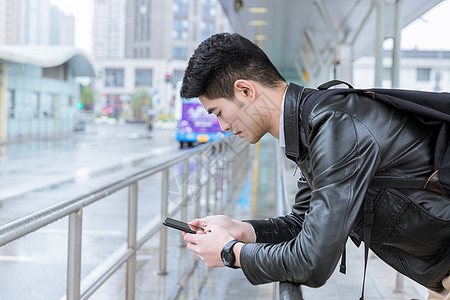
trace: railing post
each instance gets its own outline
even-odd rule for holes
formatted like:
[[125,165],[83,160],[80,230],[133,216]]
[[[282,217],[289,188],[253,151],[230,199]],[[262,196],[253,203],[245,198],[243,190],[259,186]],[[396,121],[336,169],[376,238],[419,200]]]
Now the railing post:
[[295,284],[290,282],[279,282],[278,285],[279,300],[304,300],[301,288],[301,286]]
[[223,204],[224,198],[223,193],[224,195],[224,178],[225,158],[225,152],[224,154],[225,149],[225,145],[223,141],[219,144],[220,146],[220,159],[221,157],[220,164],[220,168],[219,166],[220,172],[220,210],[222,213],[224,205]]
[[394,293],[401,293],[403,292],[404,284],[404,278],[402,274],[398,272],[396,272],[396,283],[394,291]]
[[215,146],[214,149],[215,150],[214,153],[214,214],[218,215],[218,151],[219,151],[217,146]]
[[[226,161],[226,170],[227,168],[226,175],[226,189],[227,187],[225,204],[227,205],[231,203],[232,197],[232,179],[233,161],[238,158],[234,155],[236,157],[232,157]],[[233,151],[233,150],[229,144],[226,144],[226,146],[224,150],[227,154],[229,158],[230,157],[230,153],[229,152]]]
[[[180,203],[181,207],[181,220],[187,222],[187,206],[189,205],[188,200],[188,198],[191,199],[192,195],[188,195],[189,167],[189,158],[188,158],[183,161],[182,190],[182,199]],[[184,238],[181,234],[180,237],[180,247],[184,249]]]
[[187,206],[190,204],[186,202],[189,200],[192,195],[188,195],[188,192],[192,192],[193,191],[188,191],[189,179],[189,159],[185,159],[183,162],[183,176],[182,181],[183,179],[182,196],[182,207],[181,209],[182,217],[181,217],[183,221],[186,221],[187,215]]
[[129,186],[128,207],[128,226],[127,243],[128,249],[133,251],[133,253],[127,261],[126,286],[126,300],[135,300],[135,288],[136,266],[136,253],[137,231],[137,214],[138,206],[137,202],[138,198],[138,183],[136,182]]
[[81,256],[82,234],[82,209],[76,212],[69,215],[68,242],[68,256],[67,279],[67,300],[79,300],[80,298],[81,265]]
[[206,214],[209,214],[210,212],[210,205],[209,201],[210,197],[210,185],[211,171],[210,169],[211,165],[212,147],[209,147],[209,152],[207,156],[207,173],[206,192]]
[[200,216],[200,209],[201,189],[201,170],[203,169],[202,162],[203,164],[202,158],[202,154],[201,152],[198,156],[198,162],[196,167],[197,181],[197,191],[195,201],[195,207],[194,218],[199,218]]
[[[160,230],[160,259],[159,270],[158,274],[163,275],[167,274],[166,268],[167,262],[167,226],[162,226]],[[169,172],[168,168],[163,171],[162,180],[162,187],[161,210],[161,222],[167,218],[168,214],[168,190]]]

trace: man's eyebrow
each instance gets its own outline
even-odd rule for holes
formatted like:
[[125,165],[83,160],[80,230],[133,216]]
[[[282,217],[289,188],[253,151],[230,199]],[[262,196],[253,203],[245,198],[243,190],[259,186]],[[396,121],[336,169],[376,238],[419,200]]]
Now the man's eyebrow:
[[215,109],[216,111],[217,107],[212,107],[207,110],[208,114],[212,114]]

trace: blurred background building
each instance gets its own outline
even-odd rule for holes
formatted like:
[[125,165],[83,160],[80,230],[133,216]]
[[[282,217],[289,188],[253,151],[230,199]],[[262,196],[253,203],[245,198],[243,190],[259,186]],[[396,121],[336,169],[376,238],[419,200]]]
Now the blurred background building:
[[[234,32],[224,11],[224,2],[217,0],[172,0],[162,1],[140,0],[80,0],[77,4],[52,0],[0,0],[0,45],[29,46],[19,50],[25,57],[32,58],[35,45],[67,48],[47,53],[58,53],[54,60],[60,62],[60,66],[33,61],[17,60],[16,56],[5,56],[11,49],[5,48],[1,60],[4,83],[0,95],[0,130],[4,135],[0,143],[6,141],[7,131],[10,136],[9,141],[15,140],[10,131],[13,127],[17,138],[19,130],[17,126],[30,125],[7,125],[14,122],[10,117],[22,115],[19,109],[37,110],[36,105],[43,109],[46,96],[44,90],[14,84],[6,80],[19,76],[23,82],[27,82],[27,76],[38,76],[45,81],[48,68],[59,68],[72,76],[65,76],[62,81],[78,87],[78,92],[65,93],[50,101],[59,101],[57,107],[72,114],[73,128],[78,128],[77,116],[88,111],[94,114],[132,121],[144,121],[151,114],[170,120],[173,114],[177,83],[182,79],[188,59],[201,41],[218,32]],[[415,50],[402,51],[400,78],[400,88],[445,91],[450,90],[450,53],[444,50]],[[353,62],[353,85],[359,87],[370,87],[374,85],[374,55],[368,54]],[[69,65],[70,57],[60,58],[63,53],[76,53],[87,60],[95,72],[74,72]],[[382,86],[391,87],[390,69],[391,58],[386,51]],[[91,43],[82,53],[74,48],[75,40],[80,33]],[[91,6],[77,16],[62,10],[64,5],[77,5],[83,10],[87,3]],[[145,101],[134,103],[133,96],[143,92],[147,95]],[[92,30],[88,32],[76,32],[80,24],[89,24]],[[40,136],[51,134],[49,130],[44,134],[23,128],[24,133]],[[304,83],[298,77],[299,84]]]
[[94,7],[93,14],[92,39],[92,52],[94,57],[99,60],[124,58],[125,44],[125,6],[126,0],[93,0]]
[[77,102],[80,97],[80,89],[78,83],[74,80],[78,76],[95,77],[93,66],[85,54],[70,47],[54,47],[46,46],[14,45],[0,46],[0,73],[1,77],[0,86],[0,142],[8,142],[28,141],[38,139],[50,139],[64,137],[72,134],[76,124]]
[[[450,91],[450,51],[446,50],[403,50],[400,69],[400,84],[402,88],[419,90],[445,92]],[[375,64],[375,60],[374,56],[364,56],[354,62],[354,86],[362,88],[373,87],[374,75],[373,71]],[[391,59],[389,51],[384,52],[383,66],[382,87],[391,88]]]
[[[149,113],[165,115],[169,120],[173,112],[177,82],[182,79],[187,60],[199,43],[215,32],[232,31],[218,0],[200,0],[195,2],[186,0],[160,1],[138,0],[93,0],[93,11],[92,20],[83,19],[76,22],[92,22],[92,58],[74,48],[75,30],[75,17],[60,10],[49,0],[0,0],[0,45],[16,45],[15,48],[3,47],[0,59],[4,81],[0,95],[1,120],[0,124],[2,135],[0,142],[15,141],[30,137],[56,137],[78,127],[77,115],[86,110],[94,110],[96,114],[129,120],[146,119]],[[69,53],[83,57],[97,73],[89,71],[78,72],[73,70],[72,57]],[[138,89],[145,90],[149,96],[137,111],[131,102]],[[66,73],[63,77],[53,78],[61,82],[46,81],[48,68],[59,68]],[[73,87],[80,83],[82,89],[91,89],[94,99],[85,99],[79,89]],[[44,58],[42,62],[33,60],[37,53],[44,54],[57,56]],[[48,97],[51,89],[63,92],[56,97],[57,92]],[[60,120],[59,111],[64,111],[64,122]],[[36,119],[47,125],[35,125]],[[29,122],[18,122],[19,119],[33,120]],[[46,104],[51,108],[47,113]],[[16,51],[22,54],[18,58]],[[44,49],[43,45],[52,47]],[[86,78],[76,79],[82,75]],[[47,124],[60,124],[55,126]]]
[[21,2],[13,0],[0,0],[0,44],[17,44],[21,43]]
[[73,133],[77,112],[76,105],[80,96],[80,89],[74,78],[78,76],[87,76],[94,77],[94,69],[87,56],[84,52],[76,51],[73,46],[75,21],[74,16],[65,14],[59,10],[57,6],[51,5],[49,0],[0,0],[0,143],[21,141],[33,139],[56,138]]
[[57,6],[51,5],[50,0],[0,0],[0,44],[22,44],[45,45],[74,45],[74,32],[75,20],[73,15],[67,15],[59,10]]
[[97,108],[97,112],[121,115],[127,118],[133,118],[130,102],[138,87],[147,88],[151,96],[151,103],[145,104],[160,114],[172,116],[173,112],[177,82],[182,79],[188,59],[200,42],[216,32],[232,31],[231,27],[219,1],[215,0],[202,0],[194,1],[184,0],[162,1],[138,0],[116,0],[112,1],[94,0],[93,50],[98,76],[95,85],[100,97],[100,104]]

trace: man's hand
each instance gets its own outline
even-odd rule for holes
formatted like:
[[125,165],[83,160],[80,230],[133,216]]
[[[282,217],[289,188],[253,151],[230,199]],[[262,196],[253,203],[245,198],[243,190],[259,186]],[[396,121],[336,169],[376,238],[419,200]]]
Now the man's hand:
[[[203,234],[200,230],[197,234],[183,233],[184,239],[188,242],[187,248],[192,251],[201,259],[205,262],[207,267],[225,267],[221,259],[221,252],[224,246],[230,241],[234,239],[234,238],[226,228],[222,226],[216,225],[208,225],[205,229]],[[190,224],[195,224],[191,222]]]
[[222,227],[227,230],[232,237],[241,241],[246,242],[255,242],[255,233],[253,227],[249,223],[238,220],[233,220],[228,217],[224,215],[218,215],[216,216],[210,216],[200,219],[196,219],[190,222],[189,224],[199,227],[204,227],[206,231],[209,227],[214,226],[218,226]]

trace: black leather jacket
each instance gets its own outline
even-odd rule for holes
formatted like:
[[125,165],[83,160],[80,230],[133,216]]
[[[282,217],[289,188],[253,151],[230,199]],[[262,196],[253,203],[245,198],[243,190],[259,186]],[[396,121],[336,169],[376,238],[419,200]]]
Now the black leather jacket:
[[412,118],[374,100],[354,94],[333,96],[316,106],[311,113],[309,122],[311,129],[307,143],[301,126],[300,111],[303,99],[314,90],[307,89],[300,95],[301,87],[290,83],[286,93],[284,108],[284,128],[286,143],[286,156],[297,163],[307,181],[298,183],[299,189],[290,215],[269,219],[247,221],[255,228],[257,243],[246,243],[241,251],[240,261],[244,274],[253,285],[276,281],[288,281],[313,287],[324,285],[333,272],[344,249],[349,236],[358,246],[363,236],[364,218],[363,205],[365,197],[372,197],[374,205],[374,218],[370,247],[380,258],[400,272],[429,288],[438,291],[442,289],[441,279],[450,273],[450,198],[426,190],[385,188],[370,186],[374,177],[425,179],[433,172],[433,144],[435,136],[430,128],[425,128]]

